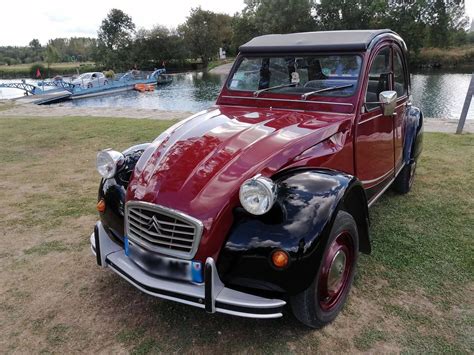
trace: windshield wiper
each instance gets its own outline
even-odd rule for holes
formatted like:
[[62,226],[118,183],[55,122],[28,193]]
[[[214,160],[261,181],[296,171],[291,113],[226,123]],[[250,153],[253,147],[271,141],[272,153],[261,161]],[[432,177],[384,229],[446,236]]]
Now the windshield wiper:
[[289,87],[297,85],[297,83],[293,83],[289,84],[285,84],[271,87],[262,89],[255,91],[254,91],[253,95],[256,97],[258,97],[259,94],[263,92],[272,90],[282,88]]
[[301,99],[305,100],[312,95],[324,92],[339,90],[351,87],[354,85],[352,84],[346,84],[348,85],[336,86],[330,87],[321,89],[303,94],[301,95]]

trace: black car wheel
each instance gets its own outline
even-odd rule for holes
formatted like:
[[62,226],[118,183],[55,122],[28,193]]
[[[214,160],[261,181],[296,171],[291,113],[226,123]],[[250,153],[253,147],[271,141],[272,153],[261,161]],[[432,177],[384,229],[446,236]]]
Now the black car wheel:
[[353,282],[358,255],[359,245],[357,226],[353,217],[348,213],[344,211],[339,211],[334,222],[316,277],[309,287],[301,293],[291,297],[290,302],[292,310],[296,318],[307,326],[314,328],[320,328],[334,320],[341,310],[344,305]]
[[92,83],[88,83],[87,86],[87,88],[92,88],[93,87]]
[[400,194],[404,194],[408,193],[411,189],[414,182],[416,171],[416,161],[414,160],[409,164],[405,165],[393,183],[393,188],[396,192]]

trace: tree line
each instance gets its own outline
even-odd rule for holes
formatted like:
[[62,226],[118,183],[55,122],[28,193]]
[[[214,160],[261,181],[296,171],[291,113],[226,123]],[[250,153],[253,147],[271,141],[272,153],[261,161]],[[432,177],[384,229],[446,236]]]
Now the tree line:
[[0,65],[5,65],[26,64],[40,62],[71,62],[75,61],[84,62],[93,60],[93,55],[97,46],[97,39],[93,38],[79,37],[73,37],[69,38],[58,38],[49,40],[45,46],[42,46],[38,39],[33,39],[28,46],[21,47],[11,46],[0,46]]
[[118,9],[112,9],[103,21],[98,31],[98,38],[61,38],[50,40],[46,46],[42,47],[37,40],[32,40],[28,47],[0,47],[0,64],[30,63],[37,61],[83,61],[92,60],[105,69],[123,70],[132,68],[151,69],[165,65],[176,68],[185,67],[192,62],[200,61],[205,67],[216,56],[220,47],[231,56],[236,54],[240,45],[256,36],[271,33],[284,33],[310,31],[385,28],[390,28],[399,33],[405,40],[410,50],[415,57],[423,47],[445,48],[474,42],[474,33],[468,31],[469,23],[465,11],[465,0],[244,0],[245,5],[242,11],[232,16],[205,10],[199,7],[192,9],[184,23],[173,29],[158,25],[151,29],[137,28],[130,16]]

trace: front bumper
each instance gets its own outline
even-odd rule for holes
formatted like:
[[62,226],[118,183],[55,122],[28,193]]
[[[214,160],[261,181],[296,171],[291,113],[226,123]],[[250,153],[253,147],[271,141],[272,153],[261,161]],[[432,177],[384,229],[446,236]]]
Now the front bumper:
[[253,318],[277,318],[282,316],[282,310],[286,303],[282,300],[265,298],[227,288],[220,279],[213,258],[207,258],[204,269],[204,283],[200,284],[170,280],[153,276],[147,273],[126,256],[123,248],[111,240],[104,229],[101,222],[98,221],[90,238],[92,252],[96,257],[99,266],[108,267],[131,284],[142,291],[153,296],[186,304],[205,309],[209,313],[219,312],[239,316]]

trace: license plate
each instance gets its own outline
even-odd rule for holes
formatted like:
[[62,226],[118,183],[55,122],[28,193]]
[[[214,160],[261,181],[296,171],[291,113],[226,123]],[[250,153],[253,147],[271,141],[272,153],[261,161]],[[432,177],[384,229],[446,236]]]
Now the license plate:
[[191,261],[172,258],[164,256],[151,252],[128,240],[128,256],[139,266],[148,273],[168,278],[190,281],[192,281],[192,263]]

